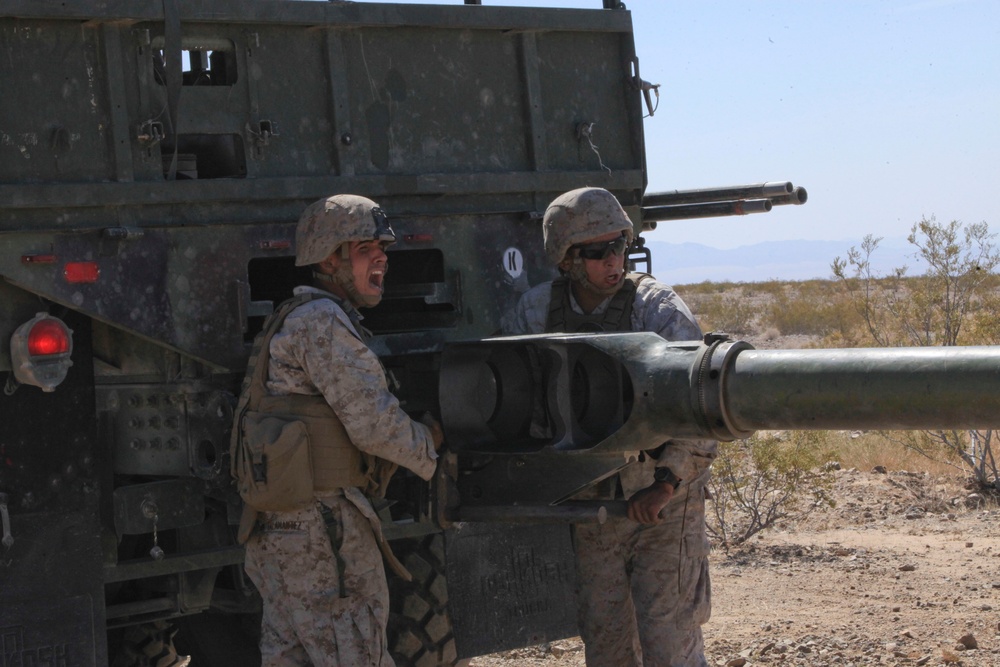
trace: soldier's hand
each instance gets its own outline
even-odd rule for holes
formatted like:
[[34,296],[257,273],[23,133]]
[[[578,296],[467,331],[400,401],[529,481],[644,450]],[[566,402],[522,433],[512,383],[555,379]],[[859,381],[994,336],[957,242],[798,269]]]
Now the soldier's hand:
[[439,451],[443,440],[443,431],[439,422],[428,412],[421,417],[420,422],[422,423],[430,429],[432,439],[435,451]]
[[654,482],[652,485],[635,493],[628,501],[628,517],[632,520],[644,524],[659,524],[663,520],[659,515],[660,511],[664,508],[674,495],[675,490],[672,484],[664,482]]

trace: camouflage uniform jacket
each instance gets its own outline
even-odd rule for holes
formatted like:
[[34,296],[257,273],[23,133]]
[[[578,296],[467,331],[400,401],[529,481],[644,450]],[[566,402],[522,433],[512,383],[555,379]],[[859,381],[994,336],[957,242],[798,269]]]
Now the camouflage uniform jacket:
[[[410,419],[388,388],[384,371],[375,353],[370,350],[359,332],[361,316],[353,307],[330,294],[331,299],[315,299],[293,310],[270,342],[270,356],[266,389],[269,395],[322,395],[338,416],[351,440],[360,450],[408,468],[425,480],[432,478],[437,458],[429,428]],[[358,488],[344,489],[344,495],[364,513],[378,523],[370,504]],[[317,288],[301,286],[294,289],[296,295],[308,292],[325,293]]]
[[[702,340],[702,332],[689,308],[671,287],[652,279],[645,279],[638,284],[631,315],[631,330],[652,332],[669,341]],[[622,489],[626,498],[653,483],[653,469],[658,466],[669,467],[675,475],[685,481],[692,481],[705,472],[705,457],[714,457],[716,445],[715,441],[698,441],[676,440],[660,454],[658,459],[646,458],[638,464],[627,467],[620,474]],[[551,282],[545,282],[527,291],[520,299],[514,309],[506,314],[501,324],[504,335],[544,334],[551,296]],[[570,305],[579,315],[584,313],[569,290]],[[609,296],[592,314],[602,314],[612,300]]]

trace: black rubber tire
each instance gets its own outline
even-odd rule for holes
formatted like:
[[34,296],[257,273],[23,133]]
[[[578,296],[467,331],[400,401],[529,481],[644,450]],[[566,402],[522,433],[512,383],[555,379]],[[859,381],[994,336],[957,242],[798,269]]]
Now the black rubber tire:
[[393,541],[391,545],[394,553],[413,576],[413,581],[407,582],[389,573],[390,613],[388,625],[388,642],[391,653],[398,667],[452,667],[459,664],[451,622],[447,609],[448,598],[445,568],[444,535],[439,533],[418,538]]
[[229,614],[209,611],[176,619],[177,633],[174,641],[178,650],[191,656],[191,667],[256,667],[262,663],[259,649],[260,621],[260,614]]
[[192,660],[189,656],[178,653],[174,645],[174,638],[178,630],[168,621],[159,620],[127,627],[109,634],[109,661],[112,667],[187,667]]

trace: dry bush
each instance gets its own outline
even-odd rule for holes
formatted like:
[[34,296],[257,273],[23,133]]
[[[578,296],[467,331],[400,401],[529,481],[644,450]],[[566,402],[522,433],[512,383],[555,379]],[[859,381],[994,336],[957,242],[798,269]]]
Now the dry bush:
[[746,289],[742,288],[735,292],[719,294],[714,294],[704,298],[698,305],[697,316],[699,323],[705,331],[722,331],[735,334],[752,334],[756,331],[759,309]]
[[825,347],[850,347],[865,343],[864,324],[836,283],[826,280],[794,281],[771,281],[753,283],[708,282],[678,286],[677,291],[689,306],[705,331],[723,331],[744,336],[766,335],[766,339],[775,339],[777,332],[785,336],[806,335],[824,338],[821,345]]
[[813,335],[823,337],[831,336],[848,337],[863,324],[850,304],[839,292],[836,285],[828,281],[812,281],[786,284],[783,290],[775,293],[766,311],[765,321],[769,325],[775,327],[785,335]]
[[833,480],[823,469],[823,465],[832,459],[824,441],[822,432],[808,431],[757,432],[745,440],[720,443],[709,486],[711,497],[707,527],[709,533],[724,549],[743,543],[752,536],[784,519],[804,517],[820,506],[834,503],[828,494]]
[[941,452],[941,456],[932,459],[917,453],[899,440],[900,433],[887,437],[887,433],[872,431],[830,431],[824,433],[825,443],[833,458],[845,468],[853,468],[865,471],[881,466],[890,471],[898,471],[902,470],[928,473],[935,476],[944,475],[954,475],[959,462],[948,452]]

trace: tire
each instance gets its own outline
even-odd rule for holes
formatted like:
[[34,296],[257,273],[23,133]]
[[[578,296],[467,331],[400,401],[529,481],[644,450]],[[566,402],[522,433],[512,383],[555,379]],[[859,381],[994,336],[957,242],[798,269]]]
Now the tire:
[[394,541],[392,547],[395,554],[413,576],[413,581],[407,582],[398,577],[390,576],[390,611],[388,627],[388,641],[391,653],[398,667],[451,667],[459,665],[451,621],[447,610],[448,594],[445,574],[444,537],[440,532],[419,538]]
[[190,656],[178,654],[174,646],[174,639],[177,629],[166,621],[157,621],[130,626],[120,633],[119,640],[113,644],[113,656],[110,660],[112,667],[188,667],[191,661]]
[[262,663],[259,648],[260,622],[260,614],[249,614],[217,613],[208,611],[174,620],[178,630],[175,640],[178,650],[191,655],[191,667],[256,667]]

